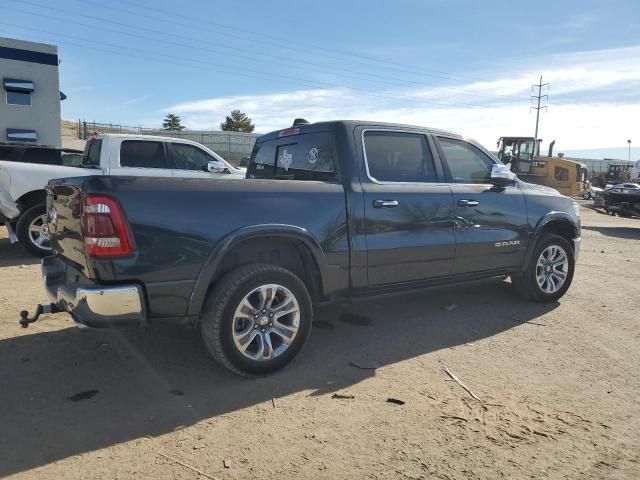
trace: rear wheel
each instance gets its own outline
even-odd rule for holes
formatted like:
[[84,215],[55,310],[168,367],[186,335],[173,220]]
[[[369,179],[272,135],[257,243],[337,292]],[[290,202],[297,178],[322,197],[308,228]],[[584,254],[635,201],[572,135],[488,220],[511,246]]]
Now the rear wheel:
[[587,191],[586,191],[581,194],[583,195],[581,195],[584,200],[588,200],[592,198],[591,192]]
[[201,317],[201,331],[205,345],[216,361],[234,373],[245,376],[266,374],[283,367],[295,357],[305,344],[310,333],[313,313],[311,300],[306,286],[295,274],[281,267],[267,264],[253,264],[240,267],[219,280],[207,298]]
[[517,291],[526,298],[542,303],[554,302],[563,296],[571,285],[575,267],[575,261],[573,249],[567,240],[556,234],[544,234],[535,247],[534,251],[525,271],[517,275],[512,275],[512,282]]
[[52,254],[52,250],[47,222],[47,214],[45,205],[35,205],[24,212],[20,217],[16,226],[16,234],[21,244],[26,251],[35,256],[43,257]]

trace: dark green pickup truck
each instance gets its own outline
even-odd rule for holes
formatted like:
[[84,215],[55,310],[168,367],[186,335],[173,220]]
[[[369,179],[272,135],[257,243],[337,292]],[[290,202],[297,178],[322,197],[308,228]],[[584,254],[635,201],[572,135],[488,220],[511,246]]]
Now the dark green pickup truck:
[[[244,179],[230,180],[96,176],[51,181],[48,187],[48,215],[52,246],[57,254],[43,260],[44,282],[52,301],[38,311],[68,311],[77,322],[94,327],[132,323],[141,325],[184,321],[201,329],[204,341],[214,358],[233,372],[246,375],[264,374],[284,366],[301,350],[310,333],[314,307],[322,303],[498,277],[511,277],[515,289],[533,301],[548,302],[561,298],[571,284],[580,242],[580,224],[577,204],[551,189],[521,182],[481,146],[449,132],[412,126],[353,121],[336,121],[311,124],[302,123],[258,138]],[[25,326],[32,320],[24,313],[22,322]]]

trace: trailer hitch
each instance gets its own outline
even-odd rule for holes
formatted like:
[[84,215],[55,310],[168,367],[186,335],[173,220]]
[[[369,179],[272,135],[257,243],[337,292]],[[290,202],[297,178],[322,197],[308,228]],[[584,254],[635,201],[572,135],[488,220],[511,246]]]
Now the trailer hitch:
[[38,304],[35,312],[34,316],[29,318],[29,312],[23,309],[20,313],[20,318],[19,322],[22,328],[27,328],[30,323],[36,322],[39,318],[41,314],[58,313],[62,311],[57,305],[53,303],[47,304]]

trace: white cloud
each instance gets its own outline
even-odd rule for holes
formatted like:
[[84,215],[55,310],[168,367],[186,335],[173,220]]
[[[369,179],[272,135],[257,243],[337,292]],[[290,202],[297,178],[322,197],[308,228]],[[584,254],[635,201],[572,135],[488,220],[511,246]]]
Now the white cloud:
[[[221,120],[233,109],[240,109],[251,117],[261,133],[289,126],[295,117],[304,117],[311,121],[347,118],[425,125],[458,131],[492,148],[500,135],[533,135],[535,116],[529,109],[531,86],[542,73],[544,82],[551,82],[549,110],[541,113],[540,135],[546,142],[556,138],[558,149],[580,149],[618,146],[640,133],[636,127],[640,112],[640,46],[624,48],[552,55],[535,59],[524,59],[516,65],[511,63],[510,68],[496,73],[493,79],[425,88],[386,90],[375,92],[345,88],[298,90],[264,94],[222,97],[177,104],[162,110],[179,114],[190,129],[217,129]],[[622,98],[620,92],[628,92]]]

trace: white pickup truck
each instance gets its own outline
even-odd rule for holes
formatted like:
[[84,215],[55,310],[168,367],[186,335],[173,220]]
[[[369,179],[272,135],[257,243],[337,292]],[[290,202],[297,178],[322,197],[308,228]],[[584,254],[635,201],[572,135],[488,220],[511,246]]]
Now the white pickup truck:
[[46,197],[44,188],[51,179],[89,175],[111,175],[175,177],[222,178],[244,178],[245,170],[234,167],[214,152],[198,143],[183,139],[138,135],[104,134],[87,141],[80,167],[27,163],[0,158],[0,226],[3,222],[8,229],[11,242],[19,241],[28,252],[38,256],[45,256],[51,252],[46,213]]

